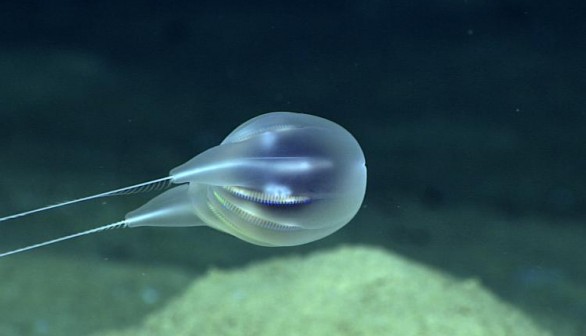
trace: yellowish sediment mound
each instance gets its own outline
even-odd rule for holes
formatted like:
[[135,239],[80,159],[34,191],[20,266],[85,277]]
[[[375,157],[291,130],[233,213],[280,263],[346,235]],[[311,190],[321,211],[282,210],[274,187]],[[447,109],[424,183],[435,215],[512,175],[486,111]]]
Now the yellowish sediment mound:
[[527,317],[490,293],[474,280],[459,280],[380,249],[361,247],[346,247],[305,257],[283,258],[257,264],[240,270],[228,271],[213,271],[195,282],[179,297],[146,319],[141,325],[127,329],[98,334],[102,336],[155,335],[256,335],[398,335],[405,336],[446,335],[453,336],[500,335],[515,336],[550,335],[545,331],[541,330]]

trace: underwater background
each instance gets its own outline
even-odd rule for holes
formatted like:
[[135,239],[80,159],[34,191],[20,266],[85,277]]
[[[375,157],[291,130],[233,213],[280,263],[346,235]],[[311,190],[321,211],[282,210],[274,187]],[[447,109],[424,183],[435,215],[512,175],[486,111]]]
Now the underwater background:
[[[475,0],[381,1],[53,1],[0,1],[0,217],[166,176],[171,169],[220,142],[235,128],[252,117],[272,111],[293,111],[318,115],[342,125],[356,137],[365,153],[368,170],[367,195],[360,212],[346,227],[322,240],[298,247],[270,248],[255,246],[208,228],[142,228],[108,231],[0,259],[0,335],[517,335],[586,335],[586,39],[586,4],[581,1]],[[107,198],[0,223],[0,251],[6,251],[118,221],[156,194],[151,193]],[[474,292],[461,307],[458,294]],[[458,331],[436,327],[436,323],[457,326]],[[187,310],[200,317],[188,324]]]

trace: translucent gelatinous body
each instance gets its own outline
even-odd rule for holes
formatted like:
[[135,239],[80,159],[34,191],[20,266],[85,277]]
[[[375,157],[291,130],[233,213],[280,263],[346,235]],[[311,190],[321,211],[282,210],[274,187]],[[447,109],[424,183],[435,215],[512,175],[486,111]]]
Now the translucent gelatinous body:
[[[207,225],[257,245],[276,246],[297,245],[313,241],[329,235],[350,221],[358,211],[364,198],[366,186],[366,169],[364,155],[357,141],[342,127],[328,120],[310,115],[286,112],[275,112],[256,117],[235,129],[221,144],[202,153],[170,172],[173,183],[189,183],[188,187],[176,191],[172,189],[161,195],[162,199],[173,196],[175,204],[185,204],[182,208],[185,212],[175,211],[151,218],[148,214],[156,214],[160,207],[148,204],[127,216],[128,226],[151,225]],[[172,214],[181,215],[181,220],[173,221]],[[190,213],[195,217],[188,221]]]

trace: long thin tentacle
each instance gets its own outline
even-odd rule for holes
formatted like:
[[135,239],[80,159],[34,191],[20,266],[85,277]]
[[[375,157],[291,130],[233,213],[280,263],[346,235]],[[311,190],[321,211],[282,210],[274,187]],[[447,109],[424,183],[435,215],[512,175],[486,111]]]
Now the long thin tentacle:
[[127,227],[125,220],[123,220],[118,222],[92,229],[77,233],[62,237],[40,243],[35,244],[25,247],[5,252],[0,254],[0,258],[30,250],[41,247],[67,240],[82,236],[91,234],[103,231],[113,229],[123,228]]
[[0,218],[0,222],[2,222],[21,217],[53,209],[60,207],[82,202],[104,197],[130,194],[162,190],[168,188],[172,183],[172,176],[166,177],[146,182],[127,187],[122,188],[106,192],[85,197],[39,208]]

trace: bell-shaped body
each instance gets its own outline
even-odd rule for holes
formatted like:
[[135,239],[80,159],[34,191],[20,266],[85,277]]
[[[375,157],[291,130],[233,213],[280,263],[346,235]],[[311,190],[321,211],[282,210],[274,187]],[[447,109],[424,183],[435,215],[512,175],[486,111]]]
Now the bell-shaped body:
[[165,192],[140,208],[128,214],[126,218],[129,227],[146,225],[173,226],[206,225],[233,235],[248,242],[265,246],[287,246],[303,244],[325,237],[343,226],[353,218],[361,206],[365,193],[367,176],[364,155],[358,143],[350,133],[335,123],[316,116],[286,112],[273,112],[253,118],[237,128],[218,146],[211,148],[171,171],[172,181],[176,183],[188,183]]

